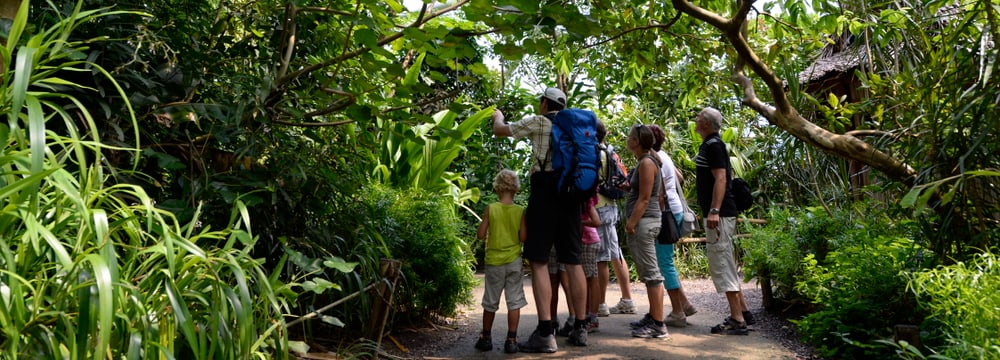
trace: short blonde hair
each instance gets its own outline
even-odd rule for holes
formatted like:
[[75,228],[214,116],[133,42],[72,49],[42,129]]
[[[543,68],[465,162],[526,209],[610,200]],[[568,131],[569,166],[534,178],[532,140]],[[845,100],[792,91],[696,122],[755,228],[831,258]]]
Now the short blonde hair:
[[503,169],[495,177],[493,184],[495,192],[500,193],[506,192],[517,193],[520,188],[519,178],[515,172],[509,169]]

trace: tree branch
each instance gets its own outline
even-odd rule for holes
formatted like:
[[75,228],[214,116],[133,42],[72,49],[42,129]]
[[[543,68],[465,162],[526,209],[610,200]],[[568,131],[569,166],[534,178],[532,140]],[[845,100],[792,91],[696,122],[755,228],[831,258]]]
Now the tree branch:
[[[792,105],[788,98],[781,80],[765,65],[748,44],[743,29],[746,19],[748,0],[743,0],[737,14],[738,18],[724,19],[719,15],[696,6],[685,0],[671,0],[675,7],[680,11],[705,22],[719,29],[727,39],[738,55],[734,65],[733,80],[743,89],[744,97],[742,103],[754,110],[785,131],[809,144],[827,152],[846,159],[856,160],[873,167],[911,187],[916,181],[916,171],[905,163],[873,147],[869,144],[853,136],[834,134],[804,119]],[[749,67],[767,86],[776,105],[773,107],[762,102],[755,94],[752,81],[744,74],[744,67]]]
[[876,136],[890,136],[891,133],[879,130],[852,130],[854,131],[849,131],[844,134],[847,135],[859,138],[863,137]]
[[686,0],[672,0],[673,5],[680,13],[684,13],[721,30],[722,29],[728,28],[728,19],[725,18],[713,12],[697,6]]
[[664,30],[668,29],[675,23],[679,20],[683,13],[679,12],[666,24],[655,24],[638,27],[633,28],[625,30],[615,35],[601,41],[597,42],[593,44],[584,45],[581,49],[587,49],[598,46],[605,43],[612,41],[632,32],[645,30],[652,29],[659,29]]
[[441,95],[422,101],[418,103],[408,105],[389,108],[382,111],[383,114],[398,110],[416,107],[420,107],[439,101],[456,96],[460,91],[460,89],[456,89]]
[[[303,75],[326,67],[361,55],[371,51],[372,48],[364,47],[341,55],[303,68],[286,76],[279,78],[276,82],[276,88]],[[432,12],[425,18],[418,18],[414,23],[409,26],[415,28],[435,18],[452,11],[466,4],[470,0],[461,0],[451,5]],[[383,37],[377,41],[376,46],[383,46],[402,37],[405,31],[401,30],[391,35]]]
[[355,14],[337,9],[332,9],[325,7],[302,7],[297,10],[301,12],[314,12],[327,13],[344,16],[352,16]]
[[277,119],[273,119],[271,122],[275,124],[298,127],[326,127],[339,126],[355,122],[355,120],[346,120],[334,122],[310,123],[295,123]]

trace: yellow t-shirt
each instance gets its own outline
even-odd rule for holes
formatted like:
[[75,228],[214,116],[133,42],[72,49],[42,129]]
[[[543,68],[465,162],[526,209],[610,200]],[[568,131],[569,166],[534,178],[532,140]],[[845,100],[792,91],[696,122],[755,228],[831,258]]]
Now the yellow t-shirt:
[[522,247],[519,237],[521,223],[525,208],[519,205],[509,205],[497,202],[489,205],[489,225],[485,259],[486,265],[503,265],[511,262],[521,255]]

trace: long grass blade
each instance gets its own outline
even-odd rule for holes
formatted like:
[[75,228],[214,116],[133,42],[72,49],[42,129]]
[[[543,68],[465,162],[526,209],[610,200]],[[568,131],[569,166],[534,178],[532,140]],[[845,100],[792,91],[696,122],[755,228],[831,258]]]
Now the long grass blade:
[[85,258],[90,262],[97,288],[98,298],[98,330],[96,347],[91,355],[95,359],[100,359],[104,357],[104,353],[109,347],[112,328],[112,318],[115,312],[114,304],[112,295],[113,285],[113,279],[111,270],[105,258],[96,254],[91,254]]
[[18,127],[16,123],[24,103],[33,70],[33,62],[34,54],[38,50],[34,48],[22,47],[18,50],[13,76],[12,88],[8,90],[12,95],[12,103],[8,115],[8,119],[12,131]]
[[45,119],[41,104],[38,98],[29,94],[25,99],[28,110],[28,119],[30,144],[31,172],[36,173],[42,171],[44,164],[44,160],[47,148],[45,129]]
[[166,290],[172,309],[175,319],[175,324],[182,332],[187,343],[195,354],[201,353],[198,338],[194,327],[195,323],[191,317],[191,314],[183,297],[171,277],[164,278],[164,283]]

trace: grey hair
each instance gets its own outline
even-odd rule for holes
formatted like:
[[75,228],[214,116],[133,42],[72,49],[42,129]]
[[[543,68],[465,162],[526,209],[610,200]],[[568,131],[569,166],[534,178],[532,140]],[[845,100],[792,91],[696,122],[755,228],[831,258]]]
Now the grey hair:
[[720,111],[714,108],[710,107],[706,107],[699,113],[704,119],[709,121],[714,131],[718,131],[722,128],[723,117]]

